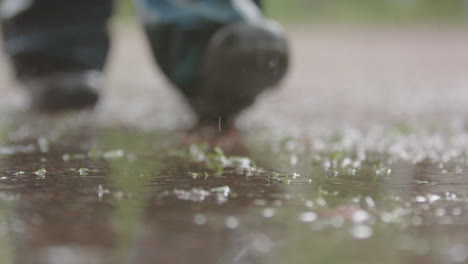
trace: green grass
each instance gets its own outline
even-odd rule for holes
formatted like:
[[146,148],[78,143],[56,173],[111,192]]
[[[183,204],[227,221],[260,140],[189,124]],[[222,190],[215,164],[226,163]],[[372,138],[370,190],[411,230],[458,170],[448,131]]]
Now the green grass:
[[117,13],[118,17],[123,18],[134,16],[135,12],[133,1],[123,0],[118,0]]
[[289,1],[279,0],[266,1],[267,5],[267,12],[270,16],[287,21],[322,20],[349,22],[401,22],[434,21],[445,22],[460,21],[464,20],[463,0],[438,1],[436,0],[421,0],[412,4],[408,3],[412,1],[394,0],[349,0],[319,1],[293,0]]
[[[342,22],[368,22],[372,23],[389,22],[416,22],[420,21],[424,22],[428,21],[441,22],[460,22],[464,20],[468,17],[468,4],[464,4],[465,0],[421,0],[417,1],[403,0],[336,0],[332,1],[320,0],[264,0],[266,12],[270,17],[288,22],[300,22],[305,21],[320,20]],[[119,4],[118,13],[120,17],[126,17],[133,16],[135,12],[131,1],[125,0],[119,0]]]

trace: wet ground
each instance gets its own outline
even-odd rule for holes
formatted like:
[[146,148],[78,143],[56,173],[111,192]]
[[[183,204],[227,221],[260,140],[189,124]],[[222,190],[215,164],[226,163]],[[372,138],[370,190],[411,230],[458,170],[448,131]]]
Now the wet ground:
[[265,96],[239,120],[240,134],[219,135],[217,148],[186,132],[192,121],[191,115],[178,96],[155,72],[146,54],[141,35],[133,29],[123,28],[118,32],[104,100],[95,113],[71,113],[49,117],[24,112],[24,101],[19,91],[6,81],[7,71],[2,71],[2,87],[0,129],[0,257],[3,263],[409,263],[468,263],[468,129],[466,115],[468,111],[468,35],[463,28],[441,26],[435,27],[423,26],[372,28],[344,28],[332,26],[295,27],[290,30],[294,51],[293,68],[289,78],[277,92]]

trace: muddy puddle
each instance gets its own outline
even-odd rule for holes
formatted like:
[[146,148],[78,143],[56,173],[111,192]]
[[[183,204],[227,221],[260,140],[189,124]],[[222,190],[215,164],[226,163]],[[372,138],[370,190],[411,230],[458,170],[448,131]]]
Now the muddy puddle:
[[143,131],[126,127],[96,125],[84,116],[68,116],[51,120],[38,118],[3,122],[0,131],[0,257],[3,263],[304,263],[468,263],[468,184],[466,147],[468,139],[464,132],[448,134],[417,134],[399,129],[371,130],[345,129],[332,133],[278,135],[262,129],[223,139],[229,147],[214,147],[201,140],[187,140],[186,131]]

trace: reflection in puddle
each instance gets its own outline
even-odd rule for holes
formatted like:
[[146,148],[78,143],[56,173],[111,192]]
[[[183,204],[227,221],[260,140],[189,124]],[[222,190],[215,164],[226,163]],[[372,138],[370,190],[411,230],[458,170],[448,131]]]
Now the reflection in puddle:
[[254,133],[245,137],[250,147],[237,156],[229,156],[229,151],[200,144],[180,144],[180,134],[171,132],[146,132],[117,128],[100,128],[75,119],[43,124],[47,129],[29,132],[24,125],[1,134],[7,135],[0,145],[0,211],[1,257],[10,263],[348,263],[351,258],[358,263],[462,263],[468,261],[468,240],[464,231],[467,227],[467,183],[465,154],[454,146],[448,153],[434,138],[428,137],[429,147],[398,135],[399,141],[385,136],[385,143],[375,135],[365,137],[356,132],[330,137],[306,139],[297,138],[259,137]]

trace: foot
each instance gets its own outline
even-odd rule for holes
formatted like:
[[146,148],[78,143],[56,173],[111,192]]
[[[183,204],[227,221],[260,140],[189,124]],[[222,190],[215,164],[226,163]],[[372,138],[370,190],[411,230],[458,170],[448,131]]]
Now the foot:
[[97,103],[99,96],[99,91],[102,85],[103,79],[101,72],[88,70],[89,71],[60,72],[42,76],[38,76],[27,78],[21,78],[21,82],[28,92],[30,96],[32,109],[47,112],[56,112],[66,110],[78,110],[88,108],[93,108]]
[[278,84],[287,72],[289,61],[289,54],[288,43],[280,26],[272,21],[264,20],[258,23],[240,23],[227,26],[216,32],[210,41],[202,68],[202,82],[198,96],[191,101],[192,106],[199,118],[199,123],[218,123],[220,119],[225,124],[232,124],[236,116],[244,109],[252,104],[258,94]]

